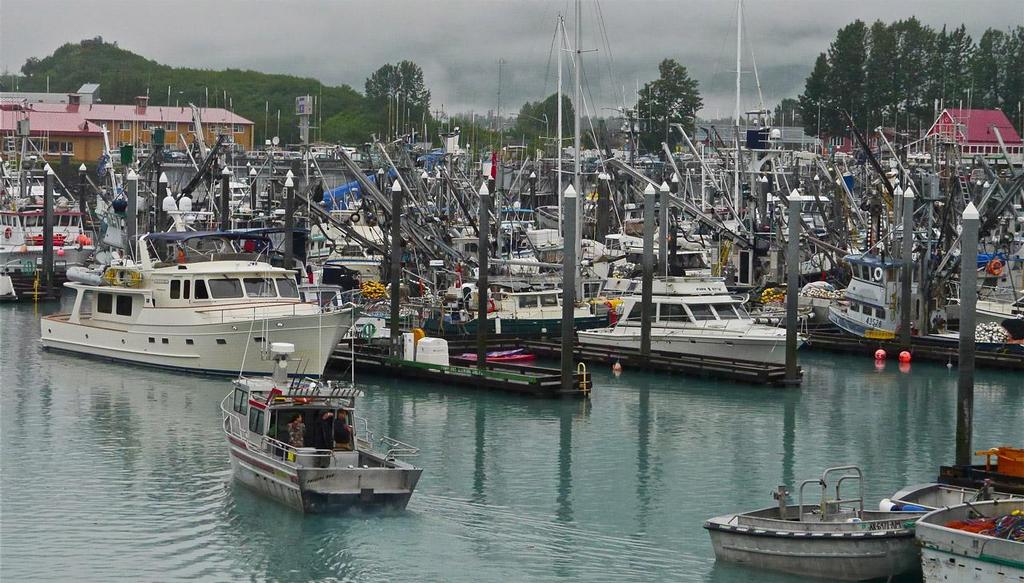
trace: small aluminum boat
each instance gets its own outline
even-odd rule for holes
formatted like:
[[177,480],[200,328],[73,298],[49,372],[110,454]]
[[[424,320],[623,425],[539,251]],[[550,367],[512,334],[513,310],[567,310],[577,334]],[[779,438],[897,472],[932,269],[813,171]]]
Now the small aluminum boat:
[[[914,538],[914,523],[923,513],[870,511],[864,509],[862,471],[854,465],[826,469],[819,479],[806,480],[800,484],[798,505],[787,505],[788,492],[782,486],[774,493],[779,505],[755,511],[724,515],[707,520],[703,527],[709,531],[716,559],[759,568],[836,581],[854,581],[890,577],[920,569],[919,555]],[[820,487],[820,502],[814,506],[804,504],[804,489],[811,484]],[[856,497],[842,498],[840,491],[843,484],[859,489]]]
[[287,355],[292,348],[284,343],[272,343],[271,350],[278,361],[273,378],[239,378],[221,404],[224,431],[228,442],[233,475],[241,483],[294,509],[310,513],[340,512],[355,507],[405,508],[423,471],[399,458],[418,455],[416,447],[383,436],[375,442],[385,446],[377,450],[366,420],[355,415],[355,398],[362,394],[353,388],[334,383],[308,379],[287,381]]
[[988,500],[1004,500],[1009,499],[1024,500],[1024,495],[1013,494],[995,491],[990,484],[984,486],[980,489],[936,483],[929,483],[907,487],[895,493],[891,498],[883,499],[879,504],[879,510],[886,511],[911,511],[926,512],[944,507],[948,507]]

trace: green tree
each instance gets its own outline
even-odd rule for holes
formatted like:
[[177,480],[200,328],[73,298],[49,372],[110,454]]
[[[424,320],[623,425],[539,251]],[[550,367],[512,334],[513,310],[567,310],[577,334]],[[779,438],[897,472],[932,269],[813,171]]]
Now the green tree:
[[686,68],[673,59],[664,59],[659,65],[659,78],[645,84],[641,90],[638,108],[642,115],[654,122],[647,125],[648,131],[641,132],[641,142],[649,149],[659,149],[660,142],[665,141],[671,145],[680,140],[669,130],[672,123],[680,123],[688,130],[692,130],[696,113],[703,105],[697,81],[690,77]]
[[784,98],[774,109],[773,117],[775,125],[786,126],[801,126],[805,123],[802,114],[802,108],[798,99],[790,98]]
[[[557,136],[558,122],[558,97],[556,92],[541,101],[524,103],[519,112],[514,130],[516,136],[523,136],[532,141],[545,136],[552,139]],[[563,95],[562,120],[563,137],[572,136],[574,129],[574,110],[571,99],[567,95]]]
[[826,53],[819,53],[811,73],[806,80],[804,91],[798,98],[802,118],[806,121],[804,128],[805,134],[815,136],[825,131],[832,126],[832,118],[837,117],[837,111],[833,105],[832,98],[828,83],[831,75],[831,70]]
[[[384,64],[367,78],[365,84],[365,96],[370,107],[369,112],[376,112],[381,130],[394,129],[393,124],[401,122],[403,126],[407,123],[400,120],[411,120],[412,126],[416,127],[429,116],[430,92],[425,85],[423,73],[420,67],[411,61],[404,60],[396,64]],[[389,117],[394,116],[395,121],[388,126]]]
[[[863,21],[857,20],[838,31],[836,38],[830,46],[828,53],[829,69],[828,84],[831,97],[828,101],[838,110],[847,110],[859,125],[863,124],[860,117],[864,112],[864,99],[866,92],[865,80],[866,76],[865,69],[868,35],[867,27]],[[838,111],[834,115],[822,116],[823,128],[830,135],[839,135],[847,125],[844,118]]]
[[927,89],[929,84],[928,63],[935,44],[935,33],[933,29],[923,26],[915,17],[893,23],[892,28],[897,38],[898,92],[901,99],[901,107],[902,117],[899,125],[906,127],[920,127],[932,121],[933,105],[928,98]]
[[880,21],[875,21],[870,28],[870,46],[865,64],[866,69],[870,72],[870,89],[865,96],[865,109],[869,118],[866,122],[870,125],[886,124],[886,120],[891,124],[897,111],[901,91],[897,60],[897,37],[893,28]]
[[[973,108],[992,108],[1000,106],[1000,97],[1005,95],[1003,84],[1005,71],[1001,71],[1002,60],[1006,35],[1001,31],[994,29],[988,29],[983,34],[979,41],[971,62],[973,89],[970,101]],[[1017,63],[1017,68],[1022,65]]]

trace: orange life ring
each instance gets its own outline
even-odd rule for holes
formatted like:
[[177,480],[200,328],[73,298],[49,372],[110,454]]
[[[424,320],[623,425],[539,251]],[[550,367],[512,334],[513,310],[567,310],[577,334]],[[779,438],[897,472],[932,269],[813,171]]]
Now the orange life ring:
[[988,263],[986,267],[986,271],[991,275],[997,277],[1002,275],[1003,271],[1003,263],[997,258],[992,258]]
[[12,237],[13,231],[11,227],[7,227],[4,231],[4,237],[5,239],[9,239]]

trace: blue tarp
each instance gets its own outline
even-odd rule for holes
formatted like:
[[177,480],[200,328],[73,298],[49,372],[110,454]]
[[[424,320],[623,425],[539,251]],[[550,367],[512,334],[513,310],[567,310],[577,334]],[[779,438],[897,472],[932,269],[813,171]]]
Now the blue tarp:
[[[357,201],[362,199],[362,188],[358,180],[354,180],[324,192],[323,206],[328,210],[348,210],[348,205],[350,200]],[[372,182],[376,180],[376,174],[371,173],[366,175],[367,180]],[[388,177],[393,178],[396,174],[392,168],[388,173]]]

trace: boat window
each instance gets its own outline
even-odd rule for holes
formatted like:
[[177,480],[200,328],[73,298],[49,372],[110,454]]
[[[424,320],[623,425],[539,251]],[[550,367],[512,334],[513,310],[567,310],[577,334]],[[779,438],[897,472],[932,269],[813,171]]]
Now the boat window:
[[628,320],[640,321],[642,318],[642,306],[641,302],[635,302],[632,306],[626,318]]
[[170,281],[170,299],[179,299],[180,295],[181,281],[176,279]]
[[664,303],[659,305],[659,321],[676,322],[689,322],[689,317],[683,305],[679,304]]
[[875,312],[877,318],[883,319],[886,317],[885,310],[884,308],[877,308],[876,307]]
[[276,281],[279,295],[284,298],[295,298],[299,297],[298,289],[294,280],[289,278],[279,278],[274,281]]
[[97,312],[109,314],[113,312],[113,295],[109,293],[99,293],[97,296]]
[[201,279],[197,279],[195,282],[195,290],[194,299],[209,299],[209,295],[205,281]]
[[540,297],[542,307],[547,307],[558,306],[558,294],[541,294]]
[[132,314],[133,297],[129,295],[117,295],[116,310],[117,315],[124,316],[131,316]]
[[538,297],[535,295],[524,295],[518,297],[518,308],[534,308],[538,306]]
[[742,305],[733,305],[734,310],[737,312],[739,319],[750,319],[750,315]]
[[721,320],[738,319],[739,317],[733,309],[731,304],[712,304],[712,306],[718,315]]
[[716,320],[715,316],[710,306],[706,304],[689,304],[688,307],[695,321],[708,320]]
[[187,279],[183,281],[183,290],[182,299],[189,299],[190,297],[191,280]]
[[276,297],[276,292],[272,280],[261,278],[244,278],[245,291],[248,297]]
[[851,302],[848,309],[851,312],[859,312],[860,308],[858,304],[854,302]]
[[236,388],[234,392],[233,403],[234,412],[235,411],[243,415],[248,415],[248,393],[244,389]]
[[208,280],[209,291],[213,298],[238,298],[243,297],[241,282],[236,279],[226,278],[224,279],[212,279]]
[[263,430],[264,411],[254,407],[249,409],[249,431],[262,434]]

